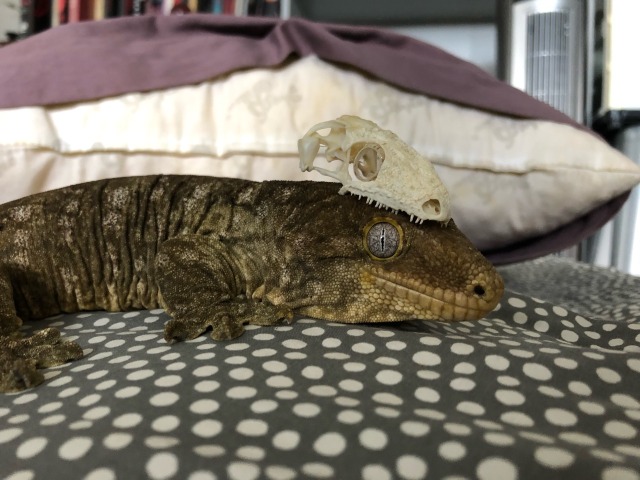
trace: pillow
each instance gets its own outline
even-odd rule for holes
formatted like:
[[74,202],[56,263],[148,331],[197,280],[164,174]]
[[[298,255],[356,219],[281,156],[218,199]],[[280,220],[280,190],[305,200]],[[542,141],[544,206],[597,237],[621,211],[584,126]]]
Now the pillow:
[[[73,183],[107,177],[157,173],[189,173],[258,179],[327,179],[298,171],[297,140],[312,125],[347,113],[367,118],[394,132],[434,163],[451,196],[453,217],[463,232],[496,263],[524,260],[566,248],[596,230],[617,211],[630,189],[640,181],[640,168],[589,131],[544,104],[496,80],[469,64],[419,42],[383,30],[324,26],[300,20],[279,21],[206,16],[185,18],[119,19],[51,32],[65,40],[91,37],[92,46],[77,53],[86,63],[104,52],[103,44],[117,45],[143,27],[155,26],[133,53],[128,49],[111,81],[96,81],[96,75],[85,74],[69,59],[76,83],[51,86],[16,62],[16,55],[2,55],[11,49],[0,50],[0,72],[7,72],[3,62],[29,79],[25,88],[12,97],[2,90],[4,75],[0,77],[0,144],[0,201]],[[158,48],[170,39],[193,43],[197,35],[203,43],[222,36],[226,63],[241,62],[194,84],[195,73],[208,69],[185,59],[185,75],[176,75],[175,64],[183,50],[176,48],[148,60],[154,78],[134,66],[132,59],[145,60],[148,46]],[[244,26],[245,35],[229,35],[225,28]],[[15,46],[27,52],[28,40]],[[362,57],[376,56],[376,62],[363,62]],[[43,75],[50,75],[34,64],[29,65]],[[336,44],[350,47],[335,53]],[[32,47],[43,38],[33,37]]]

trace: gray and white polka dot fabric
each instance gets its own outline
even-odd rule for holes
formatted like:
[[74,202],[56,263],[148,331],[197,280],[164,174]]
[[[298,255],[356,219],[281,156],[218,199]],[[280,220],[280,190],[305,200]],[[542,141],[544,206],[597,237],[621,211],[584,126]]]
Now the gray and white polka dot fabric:
[[488,479],[569,478],[615,480],[640,479],[640,279],[552,258],[502,269],[508,289],[498,310],[482,321],[453,324],[434,322],[347,326],[306,319],[278,328],[250,327],[243,337],[229,343],[214,343],[207,337],[169,346],[161,338],[166,315],[160,311],[119,314],[92,313],[64,316],[30,325],[55,325],[84,346],[88,355],[80,361],[46,371],[47,383],[33,390],[0,397],[0,476],[13,480],[63,478],[94,480],[145,478],[156,479],[282,479],[305,478],[370,479],[471,478]]

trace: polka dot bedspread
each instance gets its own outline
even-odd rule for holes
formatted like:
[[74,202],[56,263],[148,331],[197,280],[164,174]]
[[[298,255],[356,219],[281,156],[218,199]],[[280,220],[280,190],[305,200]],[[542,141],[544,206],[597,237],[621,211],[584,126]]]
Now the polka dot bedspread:
[[32,390],[0,397],[0,477],[13,480],[54,478],[100,480],[145,478],[190,480],[327,478],[346,479],[565,479],[640,480],[640,279],[552,257],[501,269],[508,289],[498,309],[483,321],[452,324],[436,322],[366,325],[341,325],[303,318],[290,325],[278,327],[250,327],[240,339],[218,344],[205,337],[168,346],[162,339],[162,327],[168,317],[161,310],[110,314],[97,312],[67,315],[29,324],[30,328],[55,326],[85,347],[85,359],[46,370],[46,383]]

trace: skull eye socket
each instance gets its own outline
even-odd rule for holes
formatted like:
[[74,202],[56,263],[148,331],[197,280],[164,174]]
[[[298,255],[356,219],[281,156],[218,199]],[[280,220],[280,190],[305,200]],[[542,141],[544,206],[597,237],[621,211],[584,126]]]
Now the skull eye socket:
[[360,181],[372,181],[376,179],[381,166],[384,161],[384,151],[379,145],[371,143],[367,143],[365,144],[357,144],[352,147],[352,151],[357,151],[356,155],[353,158],[353,167],[355,175]]
[[404,239],[403,231],[398,223],[390,219],[375,219],[366,226],[364,230],[364,246],[366,251],[373,259],[380,260],[388,260],[397,257],[402,250]]

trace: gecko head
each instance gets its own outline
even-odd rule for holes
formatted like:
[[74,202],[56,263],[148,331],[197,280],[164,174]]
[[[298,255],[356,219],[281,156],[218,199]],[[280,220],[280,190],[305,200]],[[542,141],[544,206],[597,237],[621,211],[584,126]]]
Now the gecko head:
[[340,218],[339,224],[329,229],[325,226],[314,233],[322,238],[316,239],[316,259],[314,267],[318,286],[317,296],[323,300],[316,305],[302,309],[301,313],[346,323],[395,321],[413,319],[454,321],[475,320],[483,317],[496,307],[504,290],[503,280],[493,266],[458,229],[453,221],[446,223],[429,221],[418,224],[412,223],[406,214],[393,214],[355,200],[351,202],[342,202],[333,208],[333,218]]
[[494,309],[501,298],[504,288],[503,281],[495,269],[458,229],[452,220],[446,225],[431,221],[417,226],[406,221],[400,221],[390,216],[376,216],[368,222],[362,231],[363,249],[369,257],[369,262],[363,263],[360,274],[363,296],[391,311],[398,311],[398,317],[408,315],[418,319],[438,319],[448,321],[475,320],[483,317]]
[[[404,211],[417,220],[434,220],[444,222],[450,220],[450,202],[448,193],[430,162],[392,132],[381,128],[373,122],[351,115],[344,115],[336,119],[314,125],[298,142],[298,148],[300,159],[300,168],[304,171],[314,170],[341,182],[342,186],[340,193],[350,193],[391,209]],[[331,164],[338,164],[337,168],[333,169],[319,167],[314,163],[321,147],[325,147],[324,158]]]

